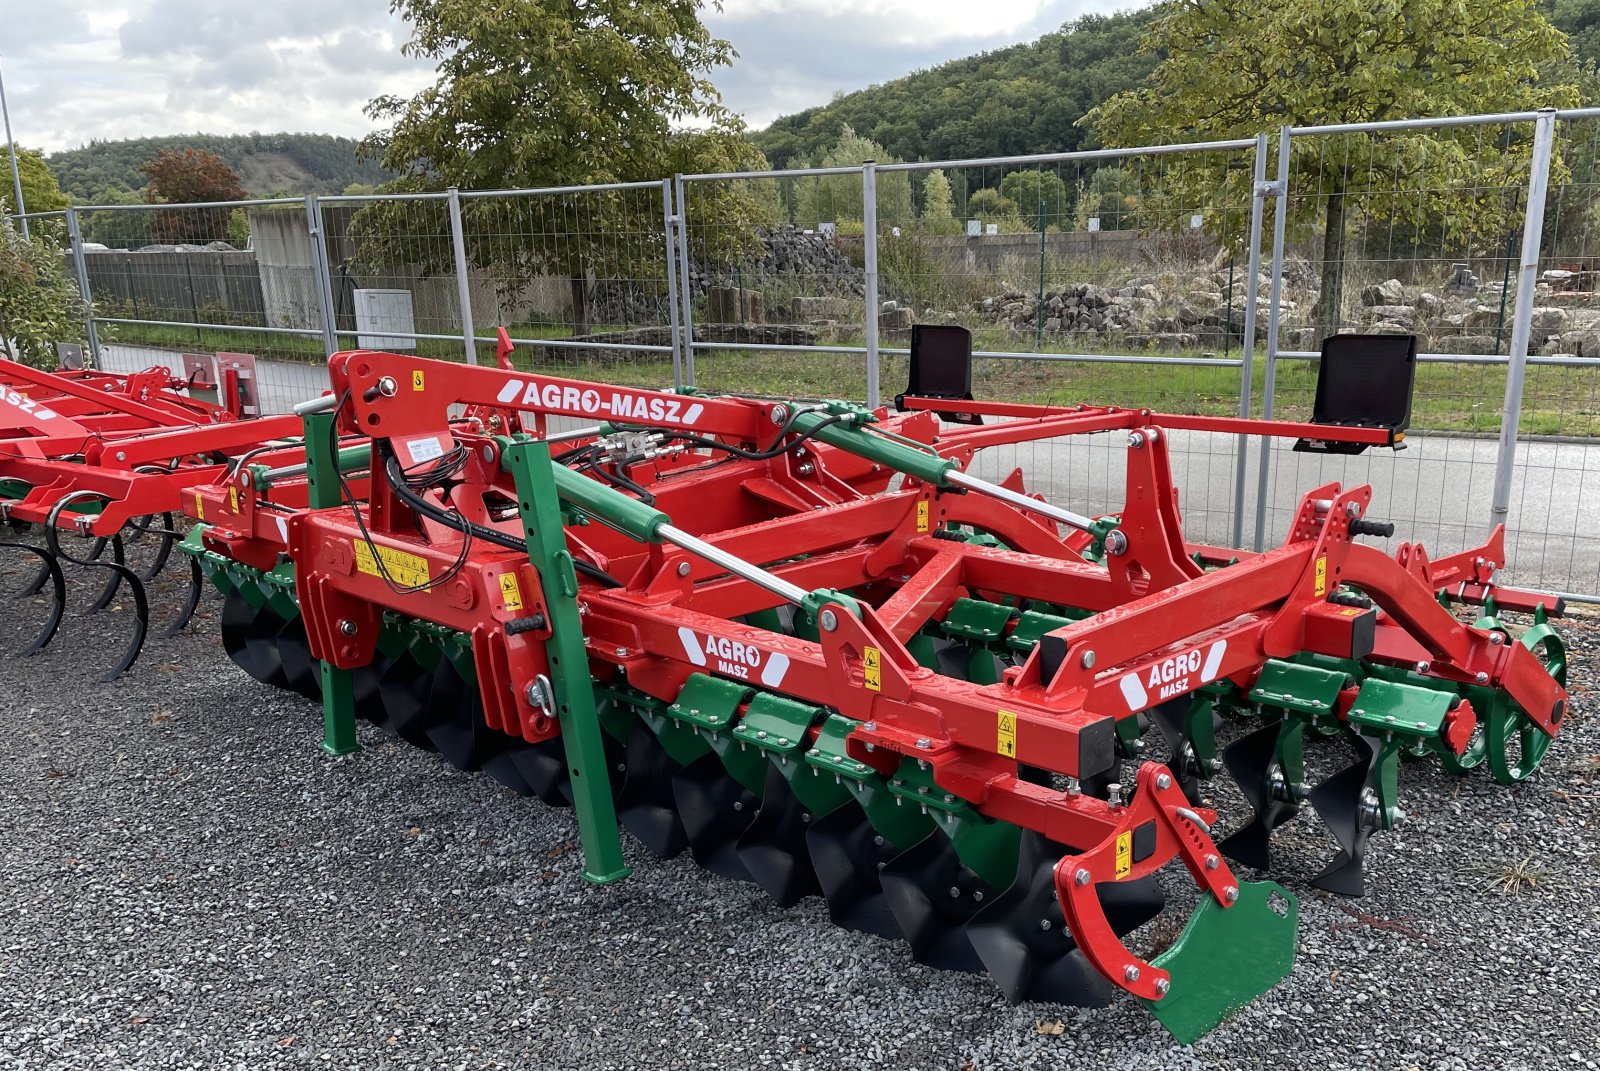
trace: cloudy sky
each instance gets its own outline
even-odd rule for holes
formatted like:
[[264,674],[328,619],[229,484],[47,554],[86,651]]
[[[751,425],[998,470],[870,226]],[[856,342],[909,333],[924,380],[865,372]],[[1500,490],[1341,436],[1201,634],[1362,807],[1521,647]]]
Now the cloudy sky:
[[[408,27],[389,13],[387,0],[0,0],[0,51],[14,134],[20,144],[54,151],[91,140],[199,131],[214,133],[301,131],[361,136],[372,128],[361,110],[378,93],[408,94],[428,82],[432,71],[398,54]],[[1079,14],[1138,6],[1139,0],[726,0],[722,13],[707,11],[706,22],[741,52],[735,66],[714,76],[727,101],[756,128],[783,114],[826,102],[835,92],[852,90],[949,59],[1034,38]]]

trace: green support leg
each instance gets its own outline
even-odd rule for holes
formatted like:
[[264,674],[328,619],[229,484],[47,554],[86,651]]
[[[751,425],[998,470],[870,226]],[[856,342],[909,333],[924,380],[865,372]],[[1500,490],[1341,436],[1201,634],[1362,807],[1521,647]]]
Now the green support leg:
[[503,452],[504,466],[515,479],[530,561],[541,578],[551,636],[546,645],[550,676],[570,777],[585,859],[585,879],[597,885],[620,880],[631,872],[623,863],[618,822],[610,787],[604,744],[576,597],[578,592],[576,571],[566,545],[555,476],[547,442],[510,443]]
[[[304,418],[309,508],[326,509],[339,506],[342,501],[333,413],[315,413]],[[356,736],[352,679],[350,672],[322,662],[320,666],[323,701],[324,737],[320,747],[328,754],[337,756],[353,753],[359,749]]]

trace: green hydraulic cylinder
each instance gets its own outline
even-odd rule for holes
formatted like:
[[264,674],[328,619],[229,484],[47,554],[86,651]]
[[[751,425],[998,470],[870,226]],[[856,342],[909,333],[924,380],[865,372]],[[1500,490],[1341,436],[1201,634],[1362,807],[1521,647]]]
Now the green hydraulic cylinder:
[[[326,510],[342,504],[342,492],[339,481],[339,459],[333,445],[336,441],[333,426],[336,415],[332,412],[309,413],[304,417],[306,466],[309,508]],[[359,747],[356,737],[352,673],[323,661],[320,665],[323,705],[324,735],[321,748],[330,755],[343,755],[355,752]]]
[[[623,862],[619,827],[610,788],[608,766],[577,600],[578,580],[571,553],[567,551],[558,484],[569,470],[552,464],[548,442],[504,443],[501,463],[515,481],[530,561],[541,579],[551,637],[546,644],[549,676],[569,772],[585,862],[584,878],[596,885],[621,880],[631,872]],[[613,514],[619,514],[625,523],[648,524],[651,520],[607,500]],[[582,493],[588,489],[574,486],[570,490]],[[577,480],[600,486],[572,473]]]

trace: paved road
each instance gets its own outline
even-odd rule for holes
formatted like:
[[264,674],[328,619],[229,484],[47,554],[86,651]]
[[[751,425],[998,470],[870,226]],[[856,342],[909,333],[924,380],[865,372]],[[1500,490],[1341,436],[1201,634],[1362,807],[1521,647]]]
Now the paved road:
[[[1288,442],[1273,445],[1265,527],[1266,546],[1280,541],[1303,492],[1329,482],[1373,484],[1375,495],[1369,517],[1397,522],[1397,538],[1423,542],[1435,557],[1479,544],[1488,534],[1497,441],[1420,433],[1410,437],[1403,451],[1373,450],[1356,457],[1296,454]],[[1528,585],[1578,593],[1600,593],[1600,444],[1525,442],[1519,445],[1508,528],[1509,577]],[[1121,434],[997,449],[980,459],[978,474],[999,478],[1021,465],[1033,488],[1076,511],[1097,514],[1119,510],[1123,495],[1125,442]],[[1168,447],[1189,537],[1232,545],[1235,496],[1236,437],[1175,431]],[[325,366],[264,360],[257,364],[265,413],[286,413],[293,404],[329,388]],[[105,368],[124,372],[163,363],[181,374],[182,355],[139,347],[111,345],[102,348]],[[1249,444],[1242,545],[1249,546],[1254,532],[1260,443]]]

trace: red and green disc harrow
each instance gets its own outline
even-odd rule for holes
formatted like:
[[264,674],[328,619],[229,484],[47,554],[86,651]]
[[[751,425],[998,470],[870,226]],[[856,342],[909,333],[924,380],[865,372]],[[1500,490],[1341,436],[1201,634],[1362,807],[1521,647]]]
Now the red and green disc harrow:
[[[1481,765],[1503,783],[1529,776],[1564,720],[1565,656],[1544,615],[1561,610],[1553,597],[1493,585],[1503,539],[1436,562],[1412,544],[1392,557],[1357,540],[1393,530],[1366,517],[1371,489],[1330,484],[1304,494],[1282,546],[1254,555],[1186,541],[1167,457],[1169,431],[1245,433],[1392,447],[1398,429],[1273,423],[1088,407],[1046,408],[905,397],[899,415],[848,405],[663,393],[360,350],[331,358],[333,393],[307,410],[302,462],[241,464],[182,498],[197,524],[183,545],[226,595],[222,637],[231,656],[256,678],[321,701],[327,750],[352,750],[355,718],[576,814],[590,881],[624,879],[621,828],[663,858],[685,851],[716,874],[757,884],[782,905],[820,895],[839,926],[906,940],[917,959],[948,969],[988,971],[1009,998],[1095,1006],[1131,992],[1180,1039],[1194,1038],[1283,978],[1294,960],[1297,898],[1270,876],[1269,834],[1298,814],[1317,817],[1337,847],[1327,866],[1296,881],[1358,895],[1369,837],[1402,821],[1397,788],[1403,759],[1434,759],[1461,773]],[[1116,516],[1086,517],[1028,492],[1019,472],[996,484],[969,471],[980,450],[1094,432],[1126,437],[1126,505]],[[1150,925],[1179,886],[1156,875],[1171,863],[1188,871],[1197,905],[1182,932]],[[1239,804],[1225,822],[1207,801],[1226,773]],[[1313,786],[1310,773],[1331,749],[1344,763]],[[1518,635],[1499,619],[1512,611],[1533,616]],[[556,417],[593,422],[579,431],[550,432]]]

